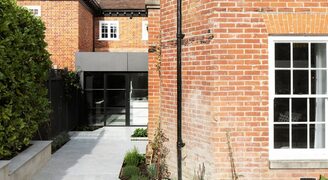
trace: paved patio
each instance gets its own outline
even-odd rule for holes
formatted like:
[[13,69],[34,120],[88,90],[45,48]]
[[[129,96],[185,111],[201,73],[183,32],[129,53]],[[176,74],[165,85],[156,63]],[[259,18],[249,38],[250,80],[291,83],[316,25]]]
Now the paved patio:
[[141,153],[145,153],[145,150],[147,142],[143,141],[135,142],[130,142],[130,136],[136,127],[105,127],[95,131],[89,132],[74,132],[69,142],[55,153],[45,167],[41,169],[39,173],[38,172],[32,180],[114,180],[118,179],[119,172],[126,152],[134,147],[137,147]]

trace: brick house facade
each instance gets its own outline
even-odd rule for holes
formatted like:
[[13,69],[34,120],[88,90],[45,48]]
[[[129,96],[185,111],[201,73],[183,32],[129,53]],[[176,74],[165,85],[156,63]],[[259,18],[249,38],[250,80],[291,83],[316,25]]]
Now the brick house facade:
[[75,69],[75,62],[74,64],[75,57],[75,53],[79,51],[93,51],[93,29],[92,25],[93,21],[93,16],[90,11],[77,0],[73,1],[28,1],[20,0],[17,1],[18,5],[25,6],[36,6],[40,7],[41,12],[40,14],[41,18],[45,24],[46,28],[46,39],[45,39],[48,44],[48,51],[52,54],[51,58],[54,67],[61,68]]
[[[95,40],[95,51],[100,52],[98,51],[120,52],[146,52],[148,51],[148,47],[147,40],[143,40],[142,37],[142,26],[143,22],[147,22],[147,17],[135,18],[130,19],[129,17],[98,17],[96,18],[95,29],[97,29],[94,36]],[[99,21],[117,21],[119,22],[120,30],[119,28],[120,34],[120,40],[111,42],[107,41],[97,40],[99,37]]]
[[148,23],[148,8],[143,0],[55,0],[51,1],[35,0],[17,0],[18,5],[24,6],[32,11],[36,16],[40,16],[46,27],[46,40],[53,64],[53,67],[61,69],[66,68],[79,72],[82,86],[84,89],[86,98],[87,120],[90,125],[146,125],[148,118]]
[[[147,39],[142,39],[143,22],[147,22],[147,17],[142,17],[136,16],[130,19],[130,15],[113,17],[97,14],[91,8],[89,4],[86,4],[87,0],[57,1],[43,1],[39,0],[35,1],[22,0],[18,0],[17,3],[22,6],[29,7],[39,7],[41,12],[40,16],[46,27],[46,41],[48,44],[48,49],[51,54],[51,59],[55,68],[67,68],[71,70],[75,70],[75,56],[76,52],[147,52],[148,48]],[[115,41],[99,40],[99,21],[118,21],[120,27],[119,29],[120,39]],[[125,4],[123,0],[121,5],[117,4],[112,7],[112,1],[101,0],[98,5],[100,9],[112,10],[111,8],[120,9]],[[125,8],[138,8],[145,9],[145,3],[133,4]]]
[[[307,0],[272,1],[244,0],[201,1],[183,0],[183,24],[182,29],[185,34],[182,53],[183,97],[182,107],[183,123],[183,139],[186,145],[183,149],[183,179],[192,179],[201,164],[205,165],[206,179],[229,179],[240,175],[240,179],[255,179],[298,180],[303,177],[318,178],[320,174],[328,176],[326,120],[327,78],[327,65],[328,4],[326,0],[311,1]],[[159,96],[159,78],[154,67],[156,60],[149,59],[149,89],[150,95],[149,130],[154,131],[157,121],[161,118],[161,125],[169,139],[167,146],[170,150],[168,162],[172,177],[176,177],[176,53],[176,1],[160,0],[160,16],[153,19],[148,17],[149,21],[160,21],[160,27],[154,26],[150,29],[150,49],[159,44],[162,48],[161,65],[161,92]],[[161,112],[158,119],[158,108]],[[149,58],[156,55],[150,53]],[[160,43],[155,43],[160,38]],[[160,36],[156,35],[160,30]]]

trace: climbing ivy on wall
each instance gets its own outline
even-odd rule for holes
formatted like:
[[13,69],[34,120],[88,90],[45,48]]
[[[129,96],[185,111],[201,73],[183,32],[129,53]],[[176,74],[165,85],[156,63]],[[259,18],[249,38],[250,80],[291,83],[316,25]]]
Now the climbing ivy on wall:
[[38,129],[38,125],[48,120],[49,112],[49,103],[47,97],[47,90],[45,86],[45,82],[47,78],[48,71],[51,66],[50,56],[46,49],[45,37],[44,33],[45,27],[41,20],[37,17],[33,16],[27,9],[17,6],[14,0],[1,0],[0,3],[0,159],[7,159],[13,156],[23,148],[28,146],[32,137]]

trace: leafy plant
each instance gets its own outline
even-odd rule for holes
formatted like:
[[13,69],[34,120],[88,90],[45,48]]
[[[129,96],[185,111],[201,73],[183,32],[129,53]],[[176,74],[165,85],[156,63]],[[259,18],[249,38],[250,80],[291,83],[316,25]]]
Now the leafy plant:
[[65,71],[62,71],[62,76],[64,80],[64,87],[65,95],[69,98],[71,97],[71,93],[75,91],[73,90],[80,90],[81,88],[80,82],[80,78],[78,74],[78,72],[70,71],[69,72],[66,68]]
[[143,160],[144,162],[144,156],[140,154],[136,148],[135,146],[133,149],[127,152],[124,158],[124,161],[127,166],[138,166]]
[[131,177],[130,180],[147,180],[149,179],[145,176],[135,175]]
[[326,176],[320,175],[320,179],[318,180],[328,180],[328,178],[324,177]]
[[129,166],[125,166],[123,169],[123,176],[128,178],[132,178],[131,177],[136,175],[139,176],[140,172],[139,168],[135,166],[131,165],[127,165]]
[[147,170],[149,178],[151,179],[155,179],[157,174],[156,164],[155,166],[155,164],[151,164],[147,166]]
[[147,128],[145,129],[142,128],[138,128],[134,130],[134,133],[130,136],[133,137],[147,137]]
[[45,83],[48,77],[48,71],[51,66],[50,55],[46,49],[47,44],[44,40],[45,36],[45,27],[41,20],[33,15],[26,9],[22,7],[18,7],[13,0],[1,0],[0,5],[0,95],[0,159],[9,159],[21,150],[25,146],[29,145],[31,139],[37,130],[39,125],[45,122],[49,119],[49,105]]

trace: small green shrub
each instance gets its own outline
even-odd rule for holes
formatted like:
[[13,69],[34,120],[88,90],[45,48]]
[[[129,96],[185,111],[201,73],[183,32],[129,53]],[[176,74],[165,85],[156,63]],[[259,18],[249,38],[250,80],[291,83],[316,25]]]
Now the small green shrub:
[[143,155],[139,154],[138,150],[134,147],[134,148],[126,153],[124,160],[125,164],[129,166],[137,166],[145,159]]
[[147,128],[145,129],[142,128],[138,128],[134,130],[134,133],[130,136],[133,137],[147,137]]
[[150,180],[148,178],[144,176],[135,175],[133,176],[128,180]]
[[156,166],[155,164],[151,164],[147,166],[147,170],[149,178],[151,179],[155,179],[157,175],[157,171]]
[[71,95],[76,89],[79,90],[81,89],[80,80],[80,76],[79,78],[78,72],[70,71],[69,72],[66,68],[63,72],[62,70],[62,76],[64,80],[64,87],[65,95],[67,98],[71,98]]
[[123,176],[128,178],[132,178],[130,177],[137,175],[137,177],[140,173],[140,171],[138,167],[129,165],[127,167],[126,165],[123,169]]
[[56,152],[59,148],[60,148],[70,140],[70,138],[67,132],[63,132],[61,133],[54,138],[53,137],[52,146],[52,153]]

